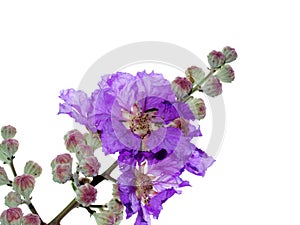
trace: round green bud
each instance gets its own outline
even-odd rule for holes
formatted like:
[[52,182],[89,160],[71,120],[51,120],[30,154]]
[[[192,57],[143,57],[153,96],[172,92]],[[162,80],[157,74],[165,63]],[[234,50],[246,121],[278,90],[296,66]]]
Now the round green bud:
[[5,195],[5,205],[7,205],[9,207],[16,207],[21,204],[22,204],[22,200],[20,194],[17,193],[13,191],[11,191],[11,193],[10,191],[6,197]]
[[42,167],[38,164],[37,163],[32,161],[28,161],[25,165],[24,169],[24,173],[27,174],[34,176],[36,178],[40,176],[42,172]]
[[228,83],[232,82],[235,78],[235,74],[233,69],[232,68],[229,64],[226,64],[222,66],[217,72],[215,76],[221,80],[222,82],[226,82]]
[[207,57],[208,57],[208,61],[209,65],[213,68],[218,68],[224,64],[225,63],[225,59],[226,59],[224,54],[221,52],[213,50],[213,51],[210,52]]
[[4,139],[0,145],[0,160],[1,160],[6,163],[8,163],[12,160],[15,153],[17,152],[19,145],[18,141],[14,139]]
[[25,199],[26,200],[30,200],[30,196],[33,190],[35,185],[35,181],[34,176],[28,174],[25,174],[15,177],[13,184],[13,188],[18,194],[22,195]]
[[227,63],[229,63],[235,60],[236,60],[237,56],[237,53],[234,48],[232,48],[228,46],[227,46],[223,48],[222,52],[225,56],[226,60],[224,61]]
[[222,85],[219,79],[213,76],[212,76],[208,78],[208,79],[204,84],[202,88],[203,92],[207,95],[211,97],[214,97],[220,95],[222,92]]
[[193,84],[197,84],[201,83],[205,76],[205,72],[200,68],[196,66],[192,66],[188,68],[185,72],[185,73],[187,77]]
[[0,186],[2,185],[6,185],[10,183],[10,182],[6,173],[5,169],[2,167],[0,167]]
[[6,125],[8,126],[3,126],[1,129],[1,136],[5,139],[9,139],[13,138],[16,134],[17,130],[16,132],[16,128],[10,125]]

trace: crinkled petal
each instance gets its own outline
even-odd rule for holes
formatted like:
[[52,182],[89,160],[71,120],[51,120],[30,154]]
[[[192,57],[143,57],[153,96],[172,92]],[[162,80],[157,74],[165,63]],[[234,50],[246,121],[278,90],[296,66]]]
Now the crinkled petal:
[[66,90],[62,90],[59,97],[63,100],[64,100],[65,103],[61,103],[59,106],[59,113],[57,114],[67,114],[73,118],[75,119],[75,121],[81,124],[86,126],[89,130],[95,131],[94,122],[93,118],[90,117],[93,111],[93,107],[91,101],[88,97],[87,94],[82,91],[76,91],[73,89],[68,89]]
[[113,154],[124,149],[128,149],[119,139],[116,135],[114,130],[111,124],[111,120],[109,119],[103,123],[103,130],[100,134],[100,137],[102,141],[102,149],[105,154]]
[[140,210],[141,206],[141,204],[138,199],[135,193],[134,180],[134,173],[130,172],[126,172],[128,173],[123,173],[118,179],[118,187],[121,201],[126,208],[127,219],[128,218],[129,218],[134,214]]
[[201,149],[197,149],[197,147],[193,152],[188,161],[186,164],[185,168],[190,172],[196,175],[200,176],[204,176],[207,169],[209,167],[215,162],[215,158],[214,160],[213,157],[209,156],[203,151]]
[[[162,149],[164,149],[169,153],[173,152],[177,145],[178,145],[180,138],[182,134],[180,130],[177,128],[172,127],[168,127],[167,129],[166,127],[166,133],[162,142],[155,148],[151,148],[153,153],[156,153]],[[149,137],[149,139],[147,142],[148,146],[152,147],[156,145],[155,140],[151,140]],[[150,142],[153,141],[153,143]]]
[[135,222],[134,225],[151,225],[150,217],[148,212],[146,211],[144,207],[142,207],[138,212],[138,214]]
[[180,117],[181,117],[187,120],[194,120],[195,118],[193,113],[190,109],[188,105],[188,104],[181,102],[177,102],[173,103],[173,105],[176,109]]
[[158,217],[163,207],[162,206],[163,203],[165,202],[177,192],[172,188],[173,189],[168,189],[163,191],[156,195],[152,198],[151,199],[149,203],[146,207],[146,208],[155,219],[158,219]]

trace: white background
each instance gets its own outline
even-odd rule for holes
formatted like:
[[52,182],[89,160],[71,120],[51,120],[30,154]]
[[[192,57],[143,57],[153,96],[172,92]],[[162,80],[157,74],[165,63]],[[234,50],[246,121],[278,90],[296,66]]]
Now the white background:
[[[193,187],[185,189],[182,195],[175,196],[166,203],[158,221],[153,221],[153,225],[178,224],[201,224],[210,225],[229,224],[233,225],[272,224],[299,224],[300,193],[299,176],[300,169],[299,156],[299,94],[299,8],[296,1],[156,1],[78,1],[0,1],[0,126],[10,124],[17,127],[20,147],[16,160],[17,169],[20,173],[25,162],[30,159],[38,161],[44,169],[42,176],[38,178],[33,195],[33,202],[45,221],[50,221],[74,196],[69,185],[59,185],[51,181],[50,161],[58,154],[65,152],[62,138],[66,131],[73,127],[72,120],[65,116],[57,116],[60,90],[78,86],[84,73],[101,56],[117,47],[139,41],[165,41],[181,46],[193,52],[205,61],[207,53],[213,49],[219,50],[228,45],[235,47],[239,55],[238,61],[233,64],[236,74],[236,80],[230,85],[224,85],[224,99],[226,107],[226,134],[221,151],[214,166],[209,169],[205,178],[189,176]],[[66,217],[61,224],[96,224],[83,209],[78,209]],[[3,197],[9,189],[1,186],[0,193],[0,211],[4,210]],[[133,219],[122,223],[129,225],[135,223]],[[99,201],[108,193],[100,193]]]

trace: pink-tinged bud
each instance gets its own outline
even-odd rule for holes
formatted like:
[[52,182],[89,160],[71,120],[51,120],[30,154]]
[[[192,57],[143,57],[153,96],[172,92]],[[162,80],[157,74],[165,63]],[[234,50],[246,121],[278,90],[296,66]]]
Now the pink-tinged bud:
[[95,150],[101,147],[102,145],[102,143],[99,137],[99,134],[91,132],[90,133],[86,133],[84,134],[85,140],[87,145],[91,146],[93,149],[94,150]]
[[75,129],[68,132],[67,133],[64,137],[65,143],[67,150],[68,150],[73,153],[76,149],[76,146],[80,144],[85,144],[85,139],[82,133],[79,131]]
[[190,106],[189,107],[197,120],[203,119],[206,115],[206,107],[204,101],[200,98],[194,98],[190,100],[186,103]]
[[186,75],[189,80],[193,83],[197,84],[201,83],[205,76],[205,72],[200,68],[196,66],[192,66],[188,68],[185,72]]
[[72,178],[72,168],[67,164],[59,164],[52,170],[53,180],[54,181],[58,183],[65,183]]
[[228,46],[227,46],[225,47],[224,47],[222,51],[225,56],[226,60],[226,61],[224,62],[229,63],[233,61],[236,60],[237,56],[237,53],[234,48],[232,48]]
[[213,50],[213,51],[210,52],[207,57],[208,57],[208,61],[209,65],[213,68],[217,68],[221,66],[225,63],[225,59],[226,59],[224,54],[221,52]]
[[52,160],[51,164],[52,170],[53,180],[58,183],[64,183],[71,179],[72,177],[72,162],[73,160],[70,154],[66,153],[64,154],[59,155],[54,159]]
[[192,88],[192,84],[190,80],[189,80],[185,77],[176,77],[174,81],[172,81],[171,86],[173,91],[177,98],[181,99],[186,96],[188,95]]
[[0,186],[3,185],[9,184],[10,182],[8,178],[7,174],[4,168],[2,167],[0,167]]
[[222,85],[219,79],[213,76],[211,76],[205,83],[202,89],[204,92],[206,94],[211,97],[214,97],[220,95],[222,92]]
[[15,153],[17,152],[19,145],[18,141],[14,139],[4,139],[0,145],[0,159],[4,162],[9,163],[12,159]]
[[14,181],[12,185],[13,185],[13,189],[19,194],[23,196],[26,200],[28,200],[30,199],[30,195],[32,192],[34,188],[35,184],[35,180],[34,176],[28,174],[25,174],[15,177]]
[[81,144],[76,147],[76,156],[79,161],[81,161],[81,160],[90,156],[94,156],[94,151],[92,147],[84,144]]
[[29,174],[35,177],[36,178],[40,176],[42,172],[42,170],[41,166],[40,166],[36,163],[32,161],[28,161],[25,165],[24,169],[24,173],[27,174]]
[[82,159],[79,163],[79,168],[83,175],[87,177],[92,177],[98,175],[99,170],[101,165],[100,164],[98,160],[95,156],[89,156],[89,157]]
[[7,205],[9,207],[16,207],[21,204],[22,204],[22,200],[20,195],[17,193],[12,191],[10,192],[9,192],[7,196],[5,198],[5,205]]
[[233,69],[232,68],[229,64],[226,64],[222,66],[217,72],[215,76],[221,80],[222,82],[226,82],[228,83],[232,82],[235,78],[235,74]]
[[56,158],[52,160],[51,165],[52,169],[55,168],[56,165],[59,164],[67,164],[72,165],[72,163],[73,159],[70,154],[66,153],[65,154],[57,155],[57,157]]
[[16,128],[10,125],[6,125],[8,126],[3,126],[1,129],[1,135],[3,138],[4,139],[9,139],[13,138],[16,134],[17,130],[16,132]]
[[123,205],[119,200],[115,199],[111,199],[108,204],[108,209],[116,214],[120,214],[123,213],[124,206]]
[[24,216],[22,220],[22,225],[40,225],[41,223],[39,216],[35,214],[29,214],[25,216]]
[[123,215],[121,216],[117,216],[114,212],[110,211],[103,211],[99,213],[94,213],[93,215],[96,221],[97,225],[116,225],[120,224],[122,219],[123,219]]
[[0,219],[2,225],[21,225],[22,221],[23,214],[21,209],[19,208],[10,208],[2,212]]
[[90,205],[94,202],[96,201],[97,193],[97,189],[88,183],[85,184],[80,186],[79,186],[77,190],[76,191],[76,199],[78,203],[85,207]]

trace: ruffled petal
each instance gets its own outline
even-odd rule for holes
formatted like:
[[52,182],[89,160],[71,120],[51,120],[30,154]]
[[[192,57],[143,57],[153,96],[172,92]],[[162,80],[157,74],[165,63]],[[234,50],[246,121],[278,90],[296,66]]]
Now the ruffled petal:
[[62,90],[59,97],[63,100],[64,100],[65,103],[61,103],[59,106],[59,113],[57,114],[67,114],[73,118],[75,119],[75,121],[81,124],[86,126],[89,130],[96,131],[94,124],[94,120],[91,116],[93,112],[93,108],[91,100],[87,95],[87,94],[82,91],[76,91],[73,89],[68,89],[66,90]]
[[215,162],[215,158],[214,160],[213,157],[209,156],[203,151],[201,149],[197,149],[197,147],[193,152],[188,161],[186,164],[185,168],[190,172],[196,175],[200,176],[204,176],[207,169],[209,167]]
[[152,198],[151,199],[149,203],[146,207],[146,208],[155,219],[158,219],[158,217],[162,209],[163,209],[162,204],[165,202],[177,192],[172,188],[173,189],[168,189],[161,192]]

